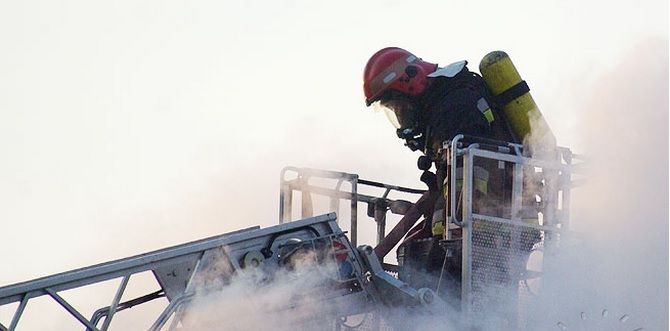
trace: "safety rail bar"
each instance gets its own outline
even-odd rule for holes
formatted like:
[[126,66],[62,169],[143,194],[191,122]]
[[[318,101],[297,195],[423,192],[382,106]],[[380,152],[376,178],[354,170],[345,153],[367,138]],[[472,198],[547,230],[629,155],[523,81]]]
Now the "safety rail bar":
[[[368,215],[374,219],[377,224],[377,245],[382,241],[386,233],[386,217],[388,210],[395,214],[404,215],[413,203],[408,201],[388,198],[389,194],[393,191],[411,194],[424,195],[427,191],[362,179],[356,174],[318,169],[294,167],[289,166],[282,169],[280,175],[279,224],[290,221],[292,217],[293,192],[298,191],[302,193],[301,217],[311,216],[313,212],[310,194],[330,197],[330,209],[336,212],[339,208],[339,199],[350,200],[350,228],[349,232],[352,245],[356,246],[358,234],[357,228],[358,222],[358,201],[368,204]],[[337,180],[334,188],[328,188],[309,184],[310,178],[321,178]],[[360,185],[384,189],[384,193],[379,196],[358,193]],[[342,185],[345,181],[351,184],[351,191],[342,191]],[[295,178],[287,179],[287,173],[295,173]]]
[[[563,210],[569,210],[570,202],[570,188],[581,185],[582,180],[572,181],[572,175],[575,170],[575,166],[582,167],[583,163],[574,164],[575,161],[583,161],[582,156],[572,153],[568,148],[560,147],[555,147],[554,160],[538,159],[523,155],[523,145],[464,135],[458,135],[450,141],[444,143],[444,148],[447,154],[447,165],[456,164],[459,157],[469,154],[470,166],[468,170],[463,166],[464,178],[466,170],[472,175],[472,160],[476,157],[486,158],[514,164],[513,187],[514,196],[520,196],[523,182],[523,167],[535,167],[560,172],[563,182],[550,186],[563,192],[562,201]],[[448,218],[449,222],[462,227],[462,222],[456,218],[457,199],[458,193],[455,180],[451,180],[449,189],[450,207]],[[561,224],[567,229],[569,219],[566,213],[561,213],[561,220],[552,220],[553,215],[549,215],[549,220]],[[493,151],[480,148],[480,141],[486,144],[498,144],[498,151]],[[521,209],[520,198],[513,203],[512,215],[516,216]],[[457,166],[451,166],[450,171],[450,178],[457,178]],[[469,143],[464,142],[463,139],[470,139]],[[555,203],[552,198],[549,202]]]

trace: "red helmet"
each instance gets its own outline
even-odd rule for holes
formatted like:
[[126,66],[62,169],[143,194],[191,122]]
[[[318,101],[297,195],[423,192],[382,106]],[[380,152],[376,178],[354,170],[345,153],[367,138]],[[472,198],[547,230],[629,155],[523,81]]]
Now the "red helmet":
[[380,50],[373,55],[368,61],[365,67],[364,74],[364,90],[367,106],[378,100],[387,90],[395,90],[411,96],[416,96],[421,94],[425,89],[428,83],[427,79],[427,75],[433,72],[437,69],[437,64],[428,63],[423,61],[419,58],[407,51],[397,47],[388,47]]

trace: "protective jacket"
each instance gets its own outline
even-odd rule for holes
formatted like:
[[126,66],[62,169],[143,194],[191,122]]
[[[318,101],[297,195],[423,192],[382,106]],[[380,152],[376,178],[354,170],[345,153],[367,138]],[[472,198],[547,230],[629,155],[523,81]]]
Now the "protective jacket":
[[[478,75],[468,70],[466,66],[467,61],[461,61],[440,69],[429,75],[432,81],[426,92],[422,97],[420,101],[423,107],[423,123],[426,129],[425,134],[427,142],[426,154],[433,159],[438,161],[441,156],[436,154],[444,141],[451,140],[456,134],[463,134],[507,141],[513,141],[502,116],[498,116],[498,113],[493,106],[492,98],[482,78]],[[444,232],[446,200],[448,191],[445,187],[448,183],[447,175],[449,170],[444,167],[444,162],[436,162],[437,167],[437,183],[444,199],[439,199],[436,204],[432,222],[432,231],[434,235],[439,235]],[[476,161],[474,174],[474,178],[476,199],[490,193],[500,195],[496,186],[492,193],[488,188],[491,175],[497,174],[496,167],[490,162]],[[455,178],[458,188],[460,178]]]
[[440,69],[428,76],[432,79],[430,86],[422,98],[421,102],[424,107],[426,130],[426,137],[428,141],[428,146],[435,147],[444,141],[452,139],[456,134],[465,134],[487,138],[493,138],[491,126],[496,117],[489,105],[491,97],[482,78],[466,68],[467,61],[461,61]]

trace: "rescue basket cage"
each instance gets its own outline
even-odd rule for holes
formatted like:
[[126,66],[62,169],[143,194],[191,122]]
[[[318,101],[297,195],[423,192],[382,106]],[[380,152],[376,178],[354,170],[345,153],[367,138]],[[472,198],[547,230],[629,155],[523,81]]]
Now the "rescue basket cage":
[[[569,233],[571,189],[584,181],[573,173],[583,164],[583,158],[564,147],[555,147],[539,156],[533,155],[523,145],[472,136],[458,135],[454,139],[445,142],[441,152],[448,167],[448,177],[463,180],[449,180],[445,195],[450,200],[446,211],[447,229],[461,229],[461,312],[469,320],[490,323],[482,312],[513,307],[514,313],[489,314],[488,316],[504,316],[505,321],[492,321],[498,325],[522,329],[526,327],[530,306],[541,290],[542,272],[558,252],[562,235]],[[335,211],[341,216],[348,216],[348,224],[340,224],[348,228],[351,244],[356,245],[360,234],[359,227],[367,225],[358,221],[359,207],[367,211],[367,215],[376,222],[376,252],[383,263],[384,258],[412,228],[423,213],[421,202],[428,195],[427,191],[362,179],[356,174],[306,168],[286,167],[281,171],[279,223],[284,223],[300,217],[308,217],[314,214],[316,196],[326,197],[328,211]],[[498,202],[497,213],[480,212],[477,207],[476,187],[475,166],[481,161],[496,162],[499,169],[505,169],[509,190],[507,197]],[[388,234],[386,229],[388,212],[403,216]],[[399,265],[388,263],[388,259],[383,265],[386,271],[397,276]],[[454,240],[450,236],[452,231],[445,231],[444,241]],[[408,202],[419,195],[423,196],[415,203]],[[349,200],[341,209],[340,200]],[[408,199],[393,198],[394,193]],[[339,223],[347,217],[339,217]]]

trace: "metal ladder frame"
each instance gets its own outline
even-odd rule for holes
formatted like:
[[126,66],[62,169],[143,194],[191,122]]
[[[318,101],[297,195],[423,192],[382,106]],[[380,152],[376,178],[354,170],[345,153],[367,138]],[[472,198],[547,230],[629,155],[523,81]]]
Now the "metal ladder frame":
[[[203,260],[211,257],[214,251],[223,247],[247,240],[264,240],[265,236],[326,222],[333,225],[329,229],[337,229],[336,233],[344,234],[336,225],[336,215],[332,213],[262,229],[256,226],[208,238],[129,257],[6,286],[0,288],[0,306],[19,302],[9,325],[0,324],[0,331],[15,330],[29,301],[40,296],[48,296],[62,307],[89,331],[107,330],[116,312],[165,296],[169,301],[168,305],[149,330],[160,330],[174,312],[178,312],[181,305],[189,301],[192,296],[192,279],[196,275]],[[97,310],[89,320],[79,311],[57,293],[119,278],[121,282],[109,306]],[[132,276],[147,271],[152,271],[161,290],[124,302],[119,302]],[[236,271],[240,268],[238,260],[230,259]],[[106,317],[100,329],[97,325],[102,317]]]
[[[13,331],[17,326],[24,310],[31,299],[48,295],[89,330],[106,330],[109,326],[132,275],[151,270],[156,276],[158,284],[164,289],[174,284],[165,284],[176,280],[190,279],[193,274],[197,263],[205,251],[225,244],[231,236],[260,228],[258,226],[155,251],[117,260],[61,273],[3,287],[0,287],[0,306],[17,302],[19,304],[8,327],[0,324],[0,330],[8,330]],[[116,293],[105,313],[96,312],[90,320],[83,316],[81,312],[67,302],[58,292],[77,288],[118,278],[122,278]],[[166,268],[170,269],[174,266],[183,266],[185,264],[194,266],[186,269],[187,277],[175,274],[180,270],[172,270],[174,280],[162,277],[158,274]],[[161,293],[150,293],[151,297],[147,297],[146,301],[132,302],[136,305],[161,297],[167,296],[166,291],[162,289]],[[105,317],[102,327],[98,329],[96,325],[100,318]]]

